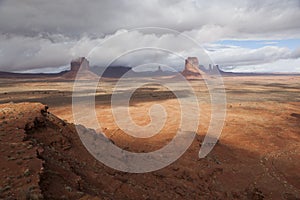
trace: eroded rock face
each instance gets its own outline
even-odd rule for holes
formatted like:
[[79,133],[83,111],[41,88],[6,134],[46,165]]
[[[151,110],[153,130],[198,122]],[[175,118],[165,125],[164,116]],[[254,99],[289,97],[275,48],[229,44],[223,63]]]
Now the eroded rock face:
[[77,72],[80,68],[81,66],[83,70],[90,70],[89,65],[89,64],[88,60],[84,57],[80,57],[71,61],[71,71],[75,71]]
[[197,57],[188,57],[185,61],[185,70],[197,73],[198,72],[197,70],[199,65],[199,61],[198,61]]
[[201,76],[199,66],[199,62],[197,57],[188,57],[185,61],[185,68],[182,73],[182,75],[186,77],[187,78],[200,78]]
[[[64,74],[63,77],[63,78],[70,79],[75,79],[77,76],[77,79],[97,79],[98,77],[96,74],[91,71],[90,72],[89,61],[84,57],[80,57],[71,61],[71,67],[70,71]],[[80,72],[79,75],[78,73],[78,72],[80,68]],[[76,75],[78,74],[78,76]]]

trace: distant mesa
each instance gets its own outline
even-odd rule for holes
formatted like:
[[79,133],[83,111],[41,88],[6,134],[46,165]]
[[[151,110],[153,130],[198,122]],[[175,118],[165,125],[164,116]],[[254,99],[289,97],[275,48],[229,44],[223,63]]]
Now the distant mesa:
[[81,66],[83,70],[90,70],[89,63],[89,61],[84,57],[80,57],[71,61],[71,71],[78,72],[78,71],[80,68]]
[[217,74],[221,72],[218,65],[209,64],[209,69],[208,69],[210,74]]
[[188,57],[185,61],[185,67],[183,71],[180,73],[187,79],[201,79],[202,77],[201,73],[202,74],[203,74],[202,70],[199,69],[199,62],[197,57]]
[[[149,77],[174,75],[174,72],[164,72],[159,65],[157,71],[137,72],[133,71],[131,67],[119,66],[110,66],[106,68],[100,67],[89,67],[89,61],[84,57],[80,57],[71,61],[71,70],[63,75],[64,78],[74,79],[78,76],[77,78],[86,79],[99,78],[99,76],[104,77],[119,78],[126,74],[129,77],[138,77],[136,76],[145,77]],[[199,67],[199,62],[197,57],[188,57],[185,61],[185,67],[181,74],[187,79],[202,79],[202,75],[205,73]],[[80,73],[78,73],[79,71],[80,69]]]
[[[80,57],[71,61],[70,71],[66,72],[63,76],[63,78],[71,79],[75,79],[76,77],[80,79],[86,79],[99,78],[99,76],[103,77],[112,78],[119,78],[125,75],[125,73],[127,77],[146,77],[169,76],[177,76],[178,72],[164,71],[162,69],[159,65],[156,71],[151,71],[137,72],[133,71],[131,67],[125,66],[108,66],[107,68],[95,66],[91,67],[89,65],[89,61],[84,57]],[[202,79],[202,76],[205,72],[213,70],[211,68],[207,70],[203,69],[199,66],[199,62],[197,57],[188,57],[185,61],[185,68],[181,73],[187,80],[198,79]],[[80,69],[80,73],[78,73],[79,71]],[[79,74],[80,76],[76,75]]]
[[[72,60],[70,64],[70,70],[63,71],[58,73],[28,73],[8,72],[0,71],[0,78],[18,78],[33,79],[31,78],[64,79],[70,80],[81,79],[85,80],[94,79],[99,79],[100,76],[104,78],[119,78],[125,75],[125,73],[127,77],[163,77],[178,78],[179,76],[178,72],[163,70],[161,66],[151,66],[153,67],[157,67],[157,71],[134,71],[132,67],[126,66],[110,66],[106,68],[99,66],[91,66],[90,68],[89,61],[84,57],[79,57]],[[203,76],[209,75],[236,76],[295,76],[299,76],[300,74],[294,73],[254,73],[256,72],[248,73],[241,73],[225,71],[217,65],[211,64],[205,66],[199,62],[198,57],[188,57],[185,61],[185,66],[183,71],[179,72],[184,77],[188,80],[199,79],[206,78]],[[44,69],[41,65],[40,70]]]
[[185,61],[185,67],[183,71],[181,73],[185,78],[189,80],[194,79],[202,79],[204,75],[216,75],[220,74],[224,75],[225,74],[221,69],[220,71],[219,65],[209,64],[205,68],[205,66],[201,64],[200,65],[197,57],[188,57]]
[[[89,61],[84,57],[80,57],[71,61],[71,64],[70,71],[66,72],[62,77],[68,79],[76,79],[74,78],[81,79],[95,79],[99,78],[97,74],[96,74],[90,70]],[[78,73],[79,71],[80,69],[80,73]]]
[[94,66],[96,67],[91,67],[91,71],[98,75],[98,76],[110,78],[119,78],[126,74],[127,73],[133,73],[132,69],[131,67],[123,66],[110,66],[106,68],[102,67],[100,67]]
[[161,66],[158,66],[158,68],[156,72],[161,73],[163,73],[163,69],[162,71]]
[[94,66],[96,67],[91,67],[91,71],[102,77],[109,78],[120,78],[125,75],[127,77],[154,77],[169,76],[173,76],[177,74],[177,72],[167,71],[162,70],[161,66],[158,66],[157,70],[155,71],[134,71],[132,67],[124,66],[108,66],[107,68]]

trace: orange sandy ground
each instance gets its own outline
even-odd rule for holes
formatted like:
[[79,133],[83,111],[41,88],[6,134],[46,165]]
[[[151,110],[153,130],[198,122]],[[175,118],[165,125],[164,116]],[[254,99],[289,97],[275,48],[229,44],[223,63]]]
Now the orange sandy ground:
[[[227,115],[219,142],[206,158],[198,159],[198,153],[210,121],[211,108],[206,87],[203,82],[192,81],[191,83],[197,92],[201,110],[198,130],[195,140],[183,156],[172,164],[158,171],[142,174],[131,174],[117,171],[105,166],[93,158],[86,150],[79,139],[73,124],[64,121],[72,122],[72,82],[68,81],[21,80],[1,79],[0,110],[1,154],[0,197],[7,199],[45,198],[50,199],[202,199],[296,199],[300,197],[300,77],[283,76],[265,77],[224,77],[227,99]],[[164,106],[168,114],[167,123],[158,135],[145,139],[137,139],[127,135],[117,127],[111,114],[110,99],[113,82],[105,81],[100,87],[96,100],[97,116],[103,131],[115,144],[129,151],[144,152],[156,150],[167,144],[173,137],[178,127],[180,116],[178,101],[170,91],[160,86],[149,85],[136,91],[130,103],[130,110],[133,120],[140,125],[145,125],[150,122],[148,110],[151,105],[159,103]],[[3,104],[9,102],[40,102],[48,105],[50,114],[40,113],[45,107],[40,104]]]

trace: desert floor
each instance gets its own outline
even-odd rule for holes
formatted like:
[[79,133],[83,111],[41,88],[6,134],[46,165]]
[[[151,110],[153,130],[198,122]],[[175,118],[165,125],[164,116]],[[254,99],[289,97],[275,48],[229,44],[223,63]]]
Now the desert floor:
[[[48,170],[40,181],[33,179],[32,184],[36,182],[45,198],[77,198],[88,199],[92,198],[107,199],[235,199],[296,199],[300,197],[300,76],[239,76],[239,77],[223,77],[226,94],[226,116],[223,129],[219,141],[211,152],[203,159],[198,159],[198,153],[211,120],[211,104],[207,87],[203,81],[195,80],[190,83],[197,95],[200,111],[198,130],[194,141],[184,155],[167,167],[151,173],[133,174],[116,171],[105,166],[93,158],[78,141],[62,152],[58,165],[66,165],[71,169],[74,176],[63,170],[57,168],[51,156],[45,156],[43,167]],[[155,80],[144,78],[142,82],[151,82],[136,90],[130,100],[130,114],[135,123],[142,126],[146,125],[151,121],[148,112],[150,107],[155,104],[163,105],[167,114],[165,125],[157,135],[149,138],[136,138],[129,136],[115,124],[111,106],[111,96],[113,92],[125,93],[135,86],[137,80],[129,80],[127,84],[115,90],[115,80],[111,79],[102,80],[99,84],[95,97],[95,107],[97,118],[102,128],[95,130],[103,132],[118,146],[129,151],[138,152],[147,152],[159,149],[168,143],[174,136],[179,127],[181,111],[179,105],[181,99],[188,99],[191,94],[185,91],[177,81],[170,81],[180,94],[178,99],[168,88],[155,84]],[[28,102],[38,102],[49,106],[49,112],[66,122],[75,123],[72,113],[72,101],[73,81],[54,79],[45,80],[37,79],[0,79],[0,102],[2,110],[13,103]],[[17,182],[10,181],[4,176],[13,165],[2,163],[15,161],[11,158],[15,151],[3,148],[10,141],[4,139],[7,126],[3,123],[7,116],[1,112],[1,127],[2,160],[1,169],[1,190],[0,197],[4,197],[18,195],[12,189]],[[37,136],[35,131],[29,139],[35,139],[51,146],[51,139]],[[17,104],[16,109],[12,114],[20,112],[26,113],[30,111]],[[93,128],[88,118],[81,124],[88,128]],[[32,182],[23,181],[20,187],[24,188]],[[82,181],[80,187],[73,184],[78,178]],[[83,89],[88,88],[89,82],[82,81]],[[55,130],[48,127],[43,130],[44,134]],[[213,92],[218,92],[220,86],[215,86]],[[37,107],[27,105],[33,110]],[[19,170],[24,170],[22,163]],[[33,166],[33,171],[40,166]],[[38,148],[38,144],[34,143],[34,147]],[[59,122],[53,121],[49,120],[55,124]]]

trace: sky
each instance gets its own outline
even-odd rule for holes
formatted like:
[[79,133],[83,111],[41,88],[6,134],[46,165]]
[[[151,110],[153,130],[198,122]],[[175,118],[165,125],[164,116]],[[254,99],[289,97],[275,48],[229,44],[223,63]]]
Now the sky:
[[[229,0],[223,1],[187,0],[183,1],[175,0],[164,1],[152,0],[111,1],[107,0],[57,0],[51,1],[29,0],[24,1],[12,0],[0,0],[0,71],[21,72],[56,72],[68,69],[71,60],[80,56],[88,57],[92,65],[103,66],[112,61],[116,65],[136,66],[141,65],[148,66],[147,63],[161,63],[175,68],[179,70],[183,68],[184,63],[182,59],[189,56],[197,56],[200,63],[212,63],[220,65],[225,71],[242,72],[267,72],[300,73],[300,0]],[[160,27],[162,28],[143,29],[143,27]]]

